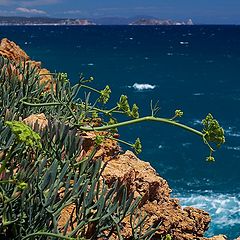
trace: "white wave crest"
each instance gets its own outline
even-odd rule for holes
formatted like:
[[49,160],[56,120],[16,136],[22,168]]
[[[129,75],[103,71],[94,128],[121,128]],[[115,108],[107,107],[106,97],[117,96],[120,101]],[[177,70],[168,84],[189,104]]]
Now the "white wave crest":
[[240,146],[226,146],[226,149],[230,150],[239,151],[240,151]]
[[144,84],[134,83],[132,87],[136,90],[141,91],[148,90],[152,90],[156,88],[156,85],[153,85],[145,83]]
[[189,123],[194,126],[201,125],[202,125],[202,121],[198,119],[194,119]]
[[210,214],[212,218],[212,223],[215,227],[219,228],[223,228],[226,226],[232,226],[240,224],[240,195],[238,194],[229,194],[205,193],[193,193],[188,196],[180,197],[178,197],[183,207],[190,206],[202,209],[210,213]]
[[188,45],[190,43],[186,41],[186,42],[181,41],[180,44],[183,45]]
[[226,129],[224,129],[227,136],[234,137],[240,137],[240,132],[235,129],[237,128],[233,127],[229,127]]
[[201,92],[196,92],[198,93],[193,93],[194,96],[203,96],[205,94]]
[[228,136],[235,137],[240,137],[240,133],[239,132],[237,133],[229,133]]
[[185,147],[189,147],[193,144],[190,142],[186,142],[181,144],[183,145],[181,146]]

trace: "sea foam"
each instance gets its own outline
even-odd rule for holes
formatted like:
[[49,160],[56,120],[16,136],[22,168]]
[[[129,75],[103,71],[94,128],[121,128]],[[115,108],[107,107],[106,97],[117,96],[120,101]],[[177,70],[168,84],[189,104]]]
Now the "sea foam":
[[240,137],[240,132],[235,129],[237,128],[233,127],[227,127],[229,128],[225,128],[224,130],[227,136],[234,137]]
[[189,206],[195,207],[207,211],[211,216],[213,229],[210,228],[210,231],[213,232],[217,229],[224,229],[228,227],[239,225],[240,228],[240,194],[230,194],[216,193],[209,191],[205,191],[207,192],[188,193],[181,196],[181,194],[176,194],[183,208]]
[[136,83],[134,83],[132,87],[136,90],[141,91],[148,90],[152,90],[156,88],[156,85],[152,85],[147,83],[142,84]]

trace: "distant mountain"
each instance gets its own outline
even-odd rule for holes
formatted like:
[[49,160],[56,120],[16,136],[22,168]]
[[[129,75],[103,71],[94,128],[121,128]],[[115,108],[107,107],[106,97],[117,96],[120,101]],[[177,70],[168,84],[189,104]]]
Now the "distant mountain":
[[106,17],[94,19],[91,20],[99,25],[193,25],[193,23],[191,19],[190,19],[186,21],[165,20],[162,20],[151,16],[147,16],[141,15],[140,16],[130,17],[131,18],[117,17]]
[[19,25],[20,24],[38,24],[42,23],[43,24],[53,24],[61,21],[63,19],[57,18],[39,17],[0,17],[0,24],[12,25],[15,24]]
[[70,19],[58,18],[38,17],[0,17],[0,25],[95,25],[97,24],[87,19]]
[[92,19],[92,21],[99,25],[128,25],[131,21],[131,19],[130,18],[118,17],[101,17],[103,18]]
[[136,21],[140,19],[151,19],[155,18],[151,16],[139,15],[140,16],[130,17],[105,17],[93,19],[91,20],[99,25],[128,25],[132,22]]
[[162,20],[160,19],[149,16],[137,16],[135,17],[130,18],[118,17],[106,17],[94,19],[72,19],[60,18],[38,17],[0,17],[0,25],[193,25],[193,23],[191,19],[187,21]]

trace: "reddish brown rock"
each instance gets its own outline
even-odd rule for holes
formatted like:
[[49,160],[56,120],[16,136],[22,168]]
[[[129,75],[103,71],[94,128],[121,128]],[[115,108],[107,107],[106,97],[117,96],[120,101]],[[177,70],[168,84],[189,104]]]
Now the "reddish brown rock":
[[39,129],[43,129],[47,127],[48,123],[48,121],[46,117],[43,113],[39,114],[35,114],[31,115],[23,120],[24,123],[32,127],[33,128],[36,123],[39,125]]
[[45,84],[45,89],[43,89],[47,92],[51,90],[51,86],[53,86],[54,91],[55,89],[55,82],[54,84],[52,76],[50,72],[50,71],[44,68],[41,68],[39,72],[40,78],[40,84]]
[[[17,64],[21,61],[25,61],[26,65],[30,65],[31,67],[35,67],[40,78],[40,84],[45,84],[45,91],[50,91],[51,87],[52,84],[55,90],[55,84],[53,83],[53,79],[51,74],[50,73],[47,69],[41,67],[41,62],[34,61],[30,60],[30,58],[26,53],[26,52],[21,49],[18,45],[11,41],[6,38],[5,38],[1,40],[0,45],[0,56],[7,58],[13,62],[13,63]],[[11,71],[19,76],[19,80],[21,81],[23,77],[16,68],[14,64],[10,64],[10,69],[8,69],[9,75]]]
[[[166,234],[169,233],[174,239],[179,240],[195,239],[198,238],[203,237],[204,232],[208,229],[208,225],[211,219],[208,213],[202,210],[189,207],[184,209],[180,206],[178,200],[170,197],[171,190],[165,180],[159,176],[156,172],[150,165],[150,164],[140,160],[131,152],[127,150],[127,152],[108,162],[107,166],[103,174],[103,176],[109,185],[117,180],[126,185],[129,191],[134,193],[135,196],[142,196],[141,207],[141,211],[147,213],[149,217],[146,225],[149,226],[154,223],[162,221],[162,223],[156,235]],[[125,237],[129,237],[128,234],[131,234],[130,230],[130,224],[126,220],[124,233]]]
[[26,61],[30,60],[29,56],[27,55],[25,51],[24,51],[17,45],[13,42],[9,40],[6,38],[5,38],[1,40],[0,47],[0,55],[1,55],[11,60],[16,61],[24,60]]
[[103,141],[97,149],[97,151],[95,155],[94,156],[95,159],[100,158],[104,159],[104,161],[107,161],[114,158],[119,154],[121,149],[118,144],[117,141],[107,138],[108,133],[104,132],[96,132],[90,131],[88,132],[81,132],[80,134],[83,138],[84,139],[83,143],[84,155],[89,155],[93,151],[95,144],[95,140],[97,136],[101,136],[105,137]]
[[[211,238],[205,238],[202,240],[227,240],[227,237],[224,235],[217,235],[219,236],[215,236]],[[240,238],[238,239],[235,240],[240,240]]]

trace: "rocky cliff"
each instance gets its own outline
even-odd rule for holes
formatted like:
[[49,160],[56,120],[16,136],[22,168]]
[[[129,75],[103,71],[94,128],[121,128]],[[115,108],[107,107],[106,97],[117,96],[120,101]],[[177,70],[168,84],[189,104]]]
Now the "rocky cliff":
[[[161,221],[162,223],[157,232],[155,237],[169,233],[175,240],[205,239],[203,236],[209,225],[211,219],[208,213],[202,210],[191,207],[182,208],[177,199],[171,198],[171,190],[166,180],[159,176],[150,164],[139,159],[132,152],[128,151],[122,153],[118,144],[115,141],[107,140],[100,145],[96,156],[101,157],[106,163],[106,167],[103,173],[103,177],[109,185],[117,180],[126,185],[129,193],[133,192],[135,197],[142,196],[141,205],[141,210],[149,215],[146,225]],[[14,43],[4,38],[0,44],[0,55],[8,58],[13,61],[24,60],[30,64],[32,64],[38,69],[39,73],[47,73],[42,76],[41,81],[46,84],[46,90],[48,90],[53,82],[48,70],[41,67],[41,62],[31,61],[28,55],[18,46]],[[83,134],[84,143],[84,149],[83,154],[88,154],[94,144],[95,134],[105,134],[103,133],[88,132]],[[32,115],[22,121],[32,126],[37,120],[43,129],[47,124],[47,120],[43,113],[36,115]],[[123,231],[127,240],[130,236],[130,228],[128,219],[125,218]],[[223,240],[225,236],[219,236],[219,238],[212,238],[212,240]],[[71,212],[65,209],[61,220],[64,221],[64,214]]]
[[[52,78],[49,71],[45,68],[42,68],[41,63],[41,62],[34,61],[30,59],[30,58],[26,53],[25,51],[24,51],[17,45],[13,42],[5,38],[1,40],[0,45],[0,56],[6,57],[12,61],[16,61],[17,62],[21,61],[25,61],[27,66],[28,64],[35,67],[39,72],[40,78],[40,83],[45,84],[45,90],[48,91],[49,91],[52,84],[53,84],[52,79]],[[19,73],[20,78],[21,80],[21,73]],[[15,69],[13,69],[17,72],[19,70]],[[14,67],[15,66],[12,66],[12,70]]]

